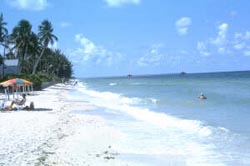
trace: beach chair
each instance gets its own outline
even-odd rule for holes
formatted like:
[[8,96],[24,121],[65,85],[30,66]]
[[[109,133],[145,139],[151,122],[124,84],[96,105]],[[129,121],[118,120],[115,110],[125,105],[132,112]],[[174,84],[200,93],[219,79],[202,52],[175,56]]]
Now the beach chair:
[[20,102],[15,103],[17,110],[18,111],[22,110],[25,106],[26,100],[26,99]]

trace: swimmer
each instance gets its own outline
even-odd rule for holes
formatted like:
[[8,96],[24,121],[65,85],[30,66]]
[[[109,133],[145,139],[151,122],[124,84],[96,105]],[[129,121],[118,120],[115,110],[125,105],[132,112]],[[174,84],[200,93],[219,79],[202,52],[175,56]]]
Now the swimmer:
[[207,98],[202,92],[200,96],[197,97],[200,99],[207,99]]

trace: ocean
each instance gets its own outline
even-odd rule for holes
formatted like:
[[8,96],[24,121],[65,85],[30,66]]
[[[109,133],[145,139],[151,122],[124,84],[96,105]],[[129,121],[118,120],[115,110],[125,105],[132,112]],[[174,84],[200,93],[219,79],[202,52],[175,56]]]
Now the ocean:
[[[78,100],[95,105],[97,109],[91,112],[82,111],[81,114],[95,114],[103,117],[110,125],[121,133],[121,137],[120,142],[112,146],[120,153],[119,157],[124,160],[133,161],[139,165],[158,166],[197,166],[250,166],[250,71],[244,72],[222,72],[218,73],[184,74],[150,75],[141,76],[121,77],[79,79],[77,91],[72,92],[72,95],[77,96]],[[202,100],[196,97],[203,93],[208,99]]]

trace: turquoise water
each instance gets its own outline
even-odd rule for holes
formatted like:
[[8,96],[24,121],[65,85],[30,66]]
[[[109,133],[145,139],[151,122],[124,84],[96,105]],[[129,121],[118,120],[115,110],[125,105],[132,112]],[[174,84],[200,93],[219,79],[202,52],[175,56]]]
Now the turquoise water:
[[[126,136],[123,143],[124,147],[118,147],[119,150],[124,152],[124,156],[130,156],[129,159],[139,160],[150,165],[166,165],[172,157],[171,165],[205,165],[250,165],[250,72],[230,72],[228,73],[218,73],[162,75],[136,76],[129,78],[125,77],[103,78],[81,79],[82,83],[79,86],[79,90],[78,94],[82,99],[102,108],[101,115],[110,121],[112,125]],[[207,96],[207,100],[201,100],[196,97],[202,92]]]

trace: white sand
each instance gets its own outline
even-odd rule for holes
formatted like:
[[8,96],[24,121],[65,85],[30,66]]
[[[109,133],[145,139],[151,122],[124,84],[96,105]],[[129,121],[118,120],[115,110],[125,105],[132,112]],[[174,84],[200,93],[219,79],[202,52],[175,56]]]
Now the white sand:
[[75,110],[81,110],[90,111],[96,108],[87,103],[73,102],[67,97],[67,92],[73,88],[68,85],[58,84],[36,93],[36,95],[27,96],[27,106],[32,100],[35,104],[35,108],[39,108],[39,111],[2,111],[0,114],[0,165],[3,166],[50,165],[60,165],[65,166],[69,165],[80,166],[86,165],[94,166],[115,165],[119,166],[126,165],[133,165],[135,164],[122,161],[119,157],[119,152],[115,151],[115,146],[119,141],[119,132],[115,131],[112,127],[106,124],[105,120],[98,116],[75,114],[70,111]]

